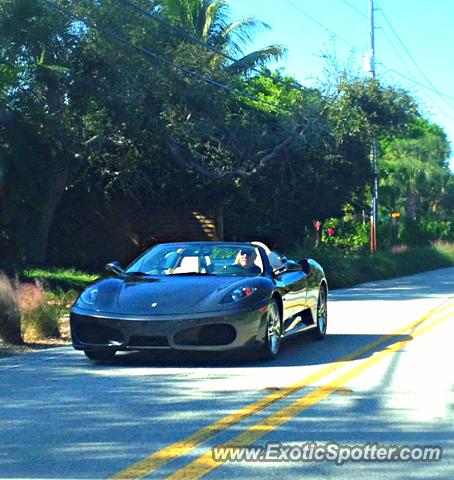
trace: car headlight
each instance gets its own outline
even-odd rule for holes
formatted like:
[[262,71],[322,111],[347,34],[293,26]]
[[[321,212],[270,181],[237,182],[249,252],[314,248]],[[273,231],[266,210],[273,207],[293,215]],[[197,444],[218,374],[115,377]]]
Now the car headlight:
[[242,301],[244,299],[252,295],[257,289],[254,287],[249,287],[245,286],[243,287],[239,287],[230,292],[229,294],[225,296],[221,302],[222,303],[230,303]]
[[84,303],[88,304],[93,305],[96,303],[98,295],[98,288],[92,288],[85,290],[81,295],[81,299]]

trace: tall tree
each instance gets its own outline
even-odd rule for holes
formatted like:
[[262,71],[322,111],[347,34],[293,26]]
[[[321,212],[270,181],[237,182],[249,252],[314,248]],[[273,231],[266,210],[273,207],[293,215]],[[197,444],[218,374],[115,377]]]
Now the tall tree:
[[[124,157],[130,143],[124,141],[124,132],[131,124],[125,117],[122,103],[118,99],[127,99],[130,106],[134,101],[123,88],[126,78],[131,78],[129,66],[121,67],[129,57],[118,46],[111,43],[96,30],[74,16],[71,7],[95,20],[105,14],[104,27],[118,30],[134,16],[130,11],[119,9],[116,2],[69,2],[62,0],[0,0],[0,76],[7,82],[6,87],[0,89],[0,178],[0,238],[4,260],[8,253],[15,261],[38,264],[45,262],[49,229],[58,203],[64,191],[73,181],[82,163],[98,162],[96,168],[100,174],[111,171],[102,163],[110,156]],[[128,87],[130,93],[135,91],[130,80]],[[104,145],[103,155],[99,155],[100,145]],[[133,28],[129,28],[129,34],[134,33]],[[144,28],[142,34],[150,32]]]
[[[273,60],[278,60],[285,55],[286,49],[280,45],[273,45],[245,54],[246,50],[259,32],[271,28],[266,24],[253,17],[249,17],[234,21],[230,21],[230,13],[228,2],[224,0],[163,0],[163,12],[174,24],[186,30],[190,34],[199,38],[222,53],[212,53],[210,60],[211,65],[222,65],[232,70],[245,72],[255,67],[264,65]],[[231,61],[224,56],[234,57],[235,61]]]
[[69,125],[71,116],[68,107],[67,93],[70,79],[68,72],[71,54],[76,47],[78,41],[67,20],[56,12],[49,12],[41,1],[25,0],[2,0],[0,4],[0,58],[10,72],[18,71],[18,83],[11,78],[0,100],[3,113],[1,119],[0,166],[4,179],[0,193],[0,224],[3,240],[8,242],[16,258],[44,261],[47,235],[56,205],[66,185],[70,169],[77,161],[71,148],[75,139]]
[[387,210],[402,208],[408,220],[414,220],[427,215],[435,218],[441,213],[440,208],[444,203],[449,190],[448,185],[452,176],[449,170],[448,161],[450,150],[446,135],[440,127],[420,117],[414,117],[407,130],[400,135],[382,142],[383,158],[380,170],[381,185],[383,198],[382,203]]

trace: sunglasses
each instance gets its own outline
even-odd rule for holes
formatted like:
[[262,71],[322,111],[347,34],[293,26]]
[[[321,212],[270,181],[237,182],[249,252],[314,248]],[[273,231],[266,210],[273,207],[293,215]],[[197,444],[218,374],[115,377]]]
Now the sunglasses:
[[246,251],[242,250],[238,253],[240,253],[240,255],[252,256],[253,254],[254,253],[250,251]]

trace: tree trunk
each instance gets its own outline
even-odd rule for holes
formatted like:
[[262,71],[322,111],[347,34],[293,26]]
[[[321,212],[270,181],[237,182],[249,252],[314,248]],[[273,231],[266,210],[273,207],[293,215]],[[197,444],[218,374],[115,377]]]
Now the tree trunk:
[[[0,227],[2,254],[0,260],[2,268],[13,269],[21,265],[44,265],[46,261],[49,230],[53,220],[56,208],[67,184],[70,166],[69,156],[62,153],[59,157],[55,152],[51,152],[42,160],[36,154],[36,161],[23,168],[11,167],[6,177],[0,196]],[[44,175],[42,169],[46,169]]]
[[52,224],[57,206],[67,184],[69,172],[69,162],[67,158],[57,160],[56,152],[52,152],[53,162],[53,167],[49,173],[47,188],[47,192],[48,200],[45,205],[33,214],[25,226],[23,226],[21,238],[23,247],[23,253],[25,264],[42,265],[46,264],[49,231]]
[[407,194],[407,198],[405,202],[405,206],[406,214],[407,218],[413,221],[416,221],[417,217],[417,203],[418,198],[417,197],[417,193],[413,192],[411,192]]
[[4,182],[0,191],[0,230],[2,245],[6,251],[0,260],[4,264],[13,268],[19,265],[44,265],[46,261],[49,230],[53,220],[56,208],[67,184],[70,170],[72,156],[66,145],[65,136],[56,128],[51,137],[53,141],[48,143],[39,136],[39,132],[26,123],[20,116],[14,115],[5,126],[5,137],[11,147],[12,154],[6,157]]
[[57,205],[61,195],[61,191],[60,194],[55,194],[46,206],[44,211],[35,212],[29,211],[27,215],[22,216],[18,221],[17,228],[14,229],[17,237],[16,244],[19,246],[22,262],[27,265],[45,265],[47,260],[47,249],[49,232]]

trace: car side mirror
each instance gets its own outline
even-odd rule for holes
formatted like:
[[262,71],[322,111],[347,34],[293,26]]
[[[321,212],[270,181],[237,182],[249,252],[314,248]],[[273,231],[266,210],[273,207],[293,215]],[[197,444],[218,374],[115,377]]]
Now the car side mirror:
[[292,261],[288,261],[288,263],[287,263],[278,269],[274,270],[275,277],[276,276],[278,276],[284,273],[299,272],[303,271],[302,270],[302,266],[298,263]]
[[309,259],[303,259],[298,262],[298,264],[302,267],[302,271],[306,274],[309,274],[311,269],[311,266],[308,260]]
[[292,261],[288,261],[288,262],[286,265],[285,272],[301,272],[302,270],[302,266],[298,263]]
[[119,276],[124,276],[125,274],[125,272],[120,263],[121,262],[115,261],[114,261],[105,265],[105,269],[108,271],[112,272]]

